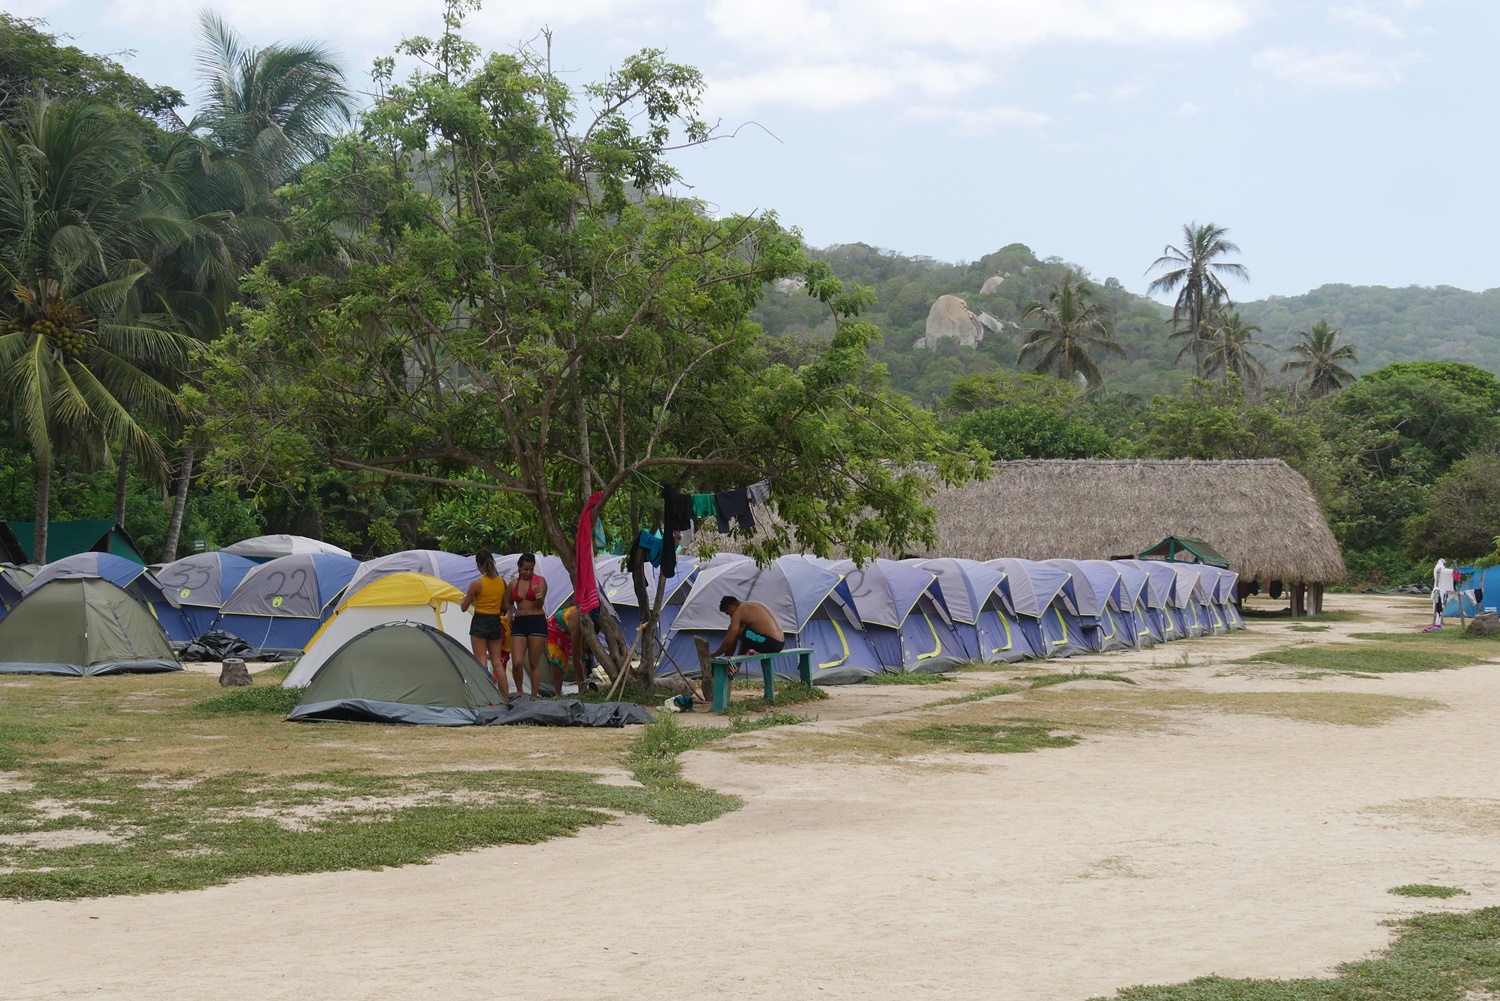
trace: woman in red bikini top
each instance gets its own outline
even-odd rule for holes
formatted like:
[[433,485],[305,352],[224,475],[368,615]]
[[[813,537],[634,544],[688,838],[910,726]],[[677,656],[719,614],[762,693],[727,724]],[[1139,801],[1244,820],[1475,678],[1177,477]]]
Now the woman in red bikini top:
[[512,616],[512,670],[518,693],[523,690],[522,678],[529,674],[531,685],[529,694],[536,699],[541,667],[546,661],[547,626],[544,604],[548,588],[546,580],[535,572],[536,556],[527,552],[518,559],[518,575],[506,589],[504,600],[505,608]]

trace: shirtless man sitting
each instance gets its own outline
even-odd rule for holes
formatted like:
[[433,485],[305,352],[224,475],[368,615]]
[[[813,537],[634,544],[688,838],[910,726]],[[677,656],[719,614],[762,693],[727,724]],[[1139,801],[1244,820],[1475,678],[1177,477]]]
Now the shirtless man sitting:
[[[724,642],[711,654],[711,658],[724,657],[735,651],[741,655],[752,653],[777,653],[784,649],[785,633],[774,614],[765,604],[755,601],[741,601],[733,596],[725,596],[720,603],[720,610],[731,618]],[[702,680],[707,699],[711,699],[711,672],[705,667]]]

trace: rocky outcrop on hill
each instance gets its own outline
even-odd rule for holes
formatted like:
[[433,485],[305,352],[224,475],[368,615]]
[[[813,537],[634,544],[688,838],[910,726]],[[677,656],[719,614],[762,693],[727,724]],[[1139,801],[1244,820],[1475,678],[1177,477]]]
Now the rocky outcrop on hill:
[[975,347],[983,338],[986,326],[968,307],[964,300],[954,295],[942,295],[934,302],[930,309],[926,322],[924,335],[919,344],[924,347],[935,348],[942,338],[952,338],[962,346]]

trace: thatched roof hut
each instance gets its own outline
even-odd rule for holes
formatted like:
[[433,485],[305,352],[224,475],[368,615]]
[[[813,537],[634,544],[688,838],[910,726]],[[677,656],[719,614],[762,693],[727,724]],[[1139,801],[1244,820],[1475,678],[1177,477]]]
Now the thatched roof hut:
[[1341,580],[1346,573],[1339,549],[1306,479],[1279,459],[1218,461],[1178,460],[1028,460],[996,462],[992,479],[937,493],[931,501],[938,515],[939,545],[931,555],[988,559],[1000,557],[1102,559],[1140,553],[1169,535],[1200,537],[1214,546],[1244,579],[1280,580],[1287,583],[1323,584]]

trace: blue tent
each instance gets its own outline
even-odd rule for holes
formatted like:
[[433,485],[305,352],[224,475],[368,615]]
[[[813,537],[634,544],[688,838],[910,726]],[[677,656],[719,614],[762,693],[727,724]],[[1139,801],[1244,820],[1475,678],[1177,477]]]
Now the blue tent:
[[1146,571],[1149,577],[1148,602],[1148,616],[1153,628],[1153,634],[1159,641],[1168,642],[1187,638],[1180,609],[1176,599],[1176,586],[1177,576],[1172,565],[1163,561],[1147,560],[1128,560],[1123,561]]
[[[675,619],[658,674],[673,674],[673,665],[690,676],[699,670],[694,637],[701,636],[716,648],[723,639],[729,618],[718,607],[725,595],[766,604],[783,626],[787,645],[813,648],[813,679],[820,684],[854,683],[882,671],[881,661],[869,643],[843,575],[798,556],[784,556],[764,568],[747,559],[715,561],[698,569],[692,588]],[[778,674],[797,677],[796,658],[786,657],[774,662]]]
[[860,569],[852,560],[828,561],[808,558],[813,562],[844,574],[859,618],[864,622],[867,639],[887,673],[917,672],[939,673],[972,658],[945,607],[937,574],[931,569],[916,563],[877,559]]
[[[596,583],[602,598],[614,609],[627,644],[636,642],[642,617],[631,576],[622,566],[622,558],[618,556],[601,556],[595,562]],[[679,554],[676,565],[676,575],[660,579],[659,570],[648,563],[643,568],[648,604],[655,601],[658,579],[662,580],[663,594],[661,611],[656,630],[658,642],[665,640],[684,602],[691,592],[691,586],[698,571],[698,562],[692,557]],[[680,665],[686,674],[690,665]],[[696,656],[692,665],[696,670]]]
[[181,611],[175,596],[165,590],[156,576],[144,566],[129,559],[109,553],[83,552],[47,564],[26,583],[23,591],[28,595],[53,580],[101,579],[109,581],[125,591],[147,608],[158,621],[170,641],[182,644],[196,638],[191,626]]
[[420,549],[402,551],[362,562],[348,586],[348,594],[355,594],[365,585],[381,578],[399,573],[422,573],[444,581],[463,592],[479,577],[479,571],[474,558],[436,550]]
[[1095,652],[1111,652],[1134,648],[1134,633],[1120,613],[1120,571],[1106,561],[1081,561],[1054,559],[1045,562],[1069,573],[1073,586],[1071,594],[1064,588],[1065,599],[1071,597],[1079,628],[1089,649]]
[[1046,563],[1008,558],[988,561],[987,565],[1001,569],[1005,574],[1003,588],[1023,633],[1033,649],[1044,658],[1069,657],[1090,652],[1086,638],[1081,635],[1076,615],[1068,606],[1074,601],[1075,588],[1069,572]]
[[224,602],[215,627],[242,638],[253,647],[272,653],[295,654],[301,652],[336,606],[336,602],[359,566],[359,562],[349,557],[328,554],[305,554],[281,557],[259,565],[250,571]]
[[1500,567],[1492,567],[1474,571],[1462,580],[1458,590],[1453,597],[1449,598],[1444,610],[1444,615],[1456,617],[1460,614],[1458,595],[1462,595],[1464,616],[1472,617],[1484,609],[1500,607]]
[[1181,612],[1181,619],[1185,635],[1191,639],[1212,634],[1212,623],[1206,609],[1206,599],[1202,587],[1202,565],[1169,563],[1176,577],[1174,596],[1174,604]]
[[207,552],[192,555],[165,565],[155,575],[165,591],[174,596],[195,639],[212,629],[224,601],[236,589],[243,579],[257,564],[247,559],[222,552]]
[[1238,575],[1234,571],[1203,564],[1200,568],[1202,589],[1215,632],[1222,633],[1245,628],[1237,605],[1238,597],[1237,591]]
[[1131,630],[1140,646],[1151,646],[1161,642],[1163,638],[1152,610],[1161,608],[1163,604],[1147,570],[1135,560],[1116,560],[1111,562],[1120,573],[1122,594],[1128,602],[1128,615]]
[[919,562],[920,566],[935,573],[945,607],[952,621],[954,630],[965,646],[968,659],[991,663],[1010,663],[1039,656],[1034,643],[1017,618],[1005,585],[1006,572],[992,563],[956,558],[938,558]]

